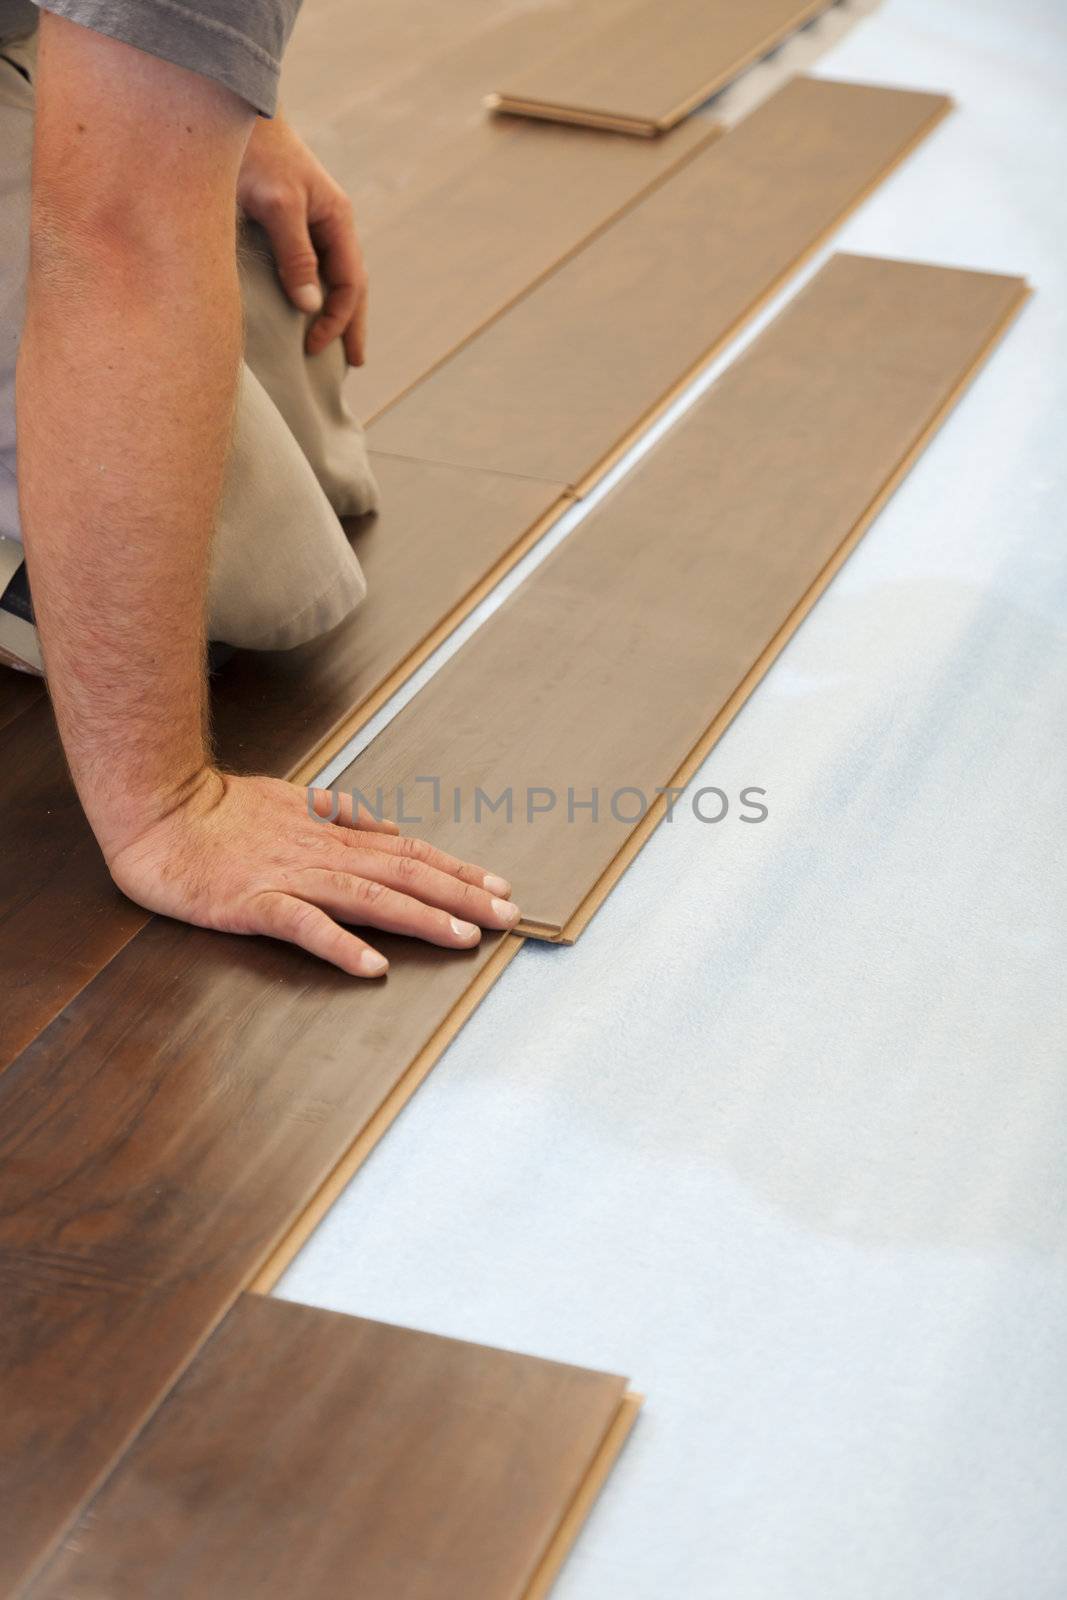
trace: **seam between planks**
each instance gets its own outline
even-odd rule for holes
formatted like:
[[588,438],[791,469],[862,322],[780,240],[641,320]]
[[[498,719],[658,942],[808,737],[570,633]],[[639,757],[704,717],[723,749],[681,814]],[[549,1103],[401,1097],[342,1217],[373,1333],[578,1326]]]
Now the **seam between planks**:
[[727,131],[724,125],[714,122],[709,125],[708,135],[685,152],[669,167],[660,172],[626,201],[508,300],[402,390],[363,419],[363,426],[368,429],[448,362],[544,283],[581,254],[604,233],[644,202],[664,184],[672,180],[692,161],[720,139]]

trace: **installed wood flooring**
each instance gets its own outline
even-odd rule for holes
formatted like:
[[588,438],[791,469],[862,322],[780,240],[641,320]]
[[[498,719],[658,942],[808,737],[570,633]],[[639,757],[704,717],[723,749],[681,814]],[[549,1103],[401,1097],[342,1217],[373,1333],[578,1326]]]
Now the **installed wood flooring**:
[[375,937],[393,964],[385,982],[362,984],[286,945],[212,933],[154,918],[0,1077],[0,1594],[8,1594],[45,1554],[238,1295],[288,1236],[330,1176],[386,1105],[393,1116],[521,943],[512,936],[487,935],[480,949],[456,954],[405,940]]
[[243,1296],[87,1509],[30,1593],[34,1600],[186,1600],[195,1595],[232,1600],[290,1600],[295,1594],[353,1596],[369,1600],[524,1600],[554,1554],[572,1505],[619,1447],[634,1406],[622,1378],[278,1301]]

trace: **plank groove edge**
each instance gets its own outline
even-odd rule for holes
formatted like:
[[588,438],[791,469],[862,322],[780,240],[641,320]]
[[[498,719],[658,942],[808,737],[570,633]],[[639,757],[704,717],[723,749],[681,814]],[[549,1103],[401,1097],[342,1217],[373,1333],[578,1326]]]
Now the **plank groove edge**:
[[623,1397],[618,1411],[585,1478],[569,1508],[522,1600],[545,1600],[626,1443],[638,1418],[645,1396],[629,1390]]

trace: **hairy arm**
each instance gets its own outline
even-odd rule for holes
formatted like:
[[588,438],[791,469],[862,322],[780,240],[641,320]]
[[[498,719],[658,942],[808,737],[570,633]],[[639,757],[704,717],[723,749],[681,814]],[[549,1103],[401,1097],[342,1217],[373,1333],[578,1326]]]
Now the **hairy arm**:
[[149,809],[172,809],[204,778],[205,752],[203,616],[209,546],[228,445],[241,348],[241,313],[235,253],[235,187],[254,114],[237,96],[203,78],[47,13],[42,15],[34,157],[28,306],[17,375],[18,474],[32,589],[60,733],[81,798],[105,853],[118,846]]
[[309,818],[302,789],[272,779],[229,777],[212,766],[206,730],[204,609],[210,543],[226,458],[242,348],[235,240],[238,179],[255,116],[239,97],[199,76],[47,13],[41,19],[27,316],[16,375],[20,506],[42,649],[63,743],[83,805],[117,883],[148,908],[213,927],[285,937],[356,974],[377,975],[387,963],[340,923],[363,923],[462,948],[478,941],[481,926],[510,927],[518,917],[501,879],[345,814],[338,826]]

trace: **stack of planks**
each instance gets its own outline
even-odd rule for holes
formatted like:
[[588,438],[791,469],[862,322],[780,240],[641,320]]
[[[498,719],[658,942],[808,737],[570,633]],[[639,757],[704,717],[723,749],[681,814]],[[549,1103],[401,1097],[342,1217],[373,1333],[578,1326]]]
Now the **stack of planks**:
[[[361,986],[290,947],[217,935],[147,916],[114,891],[70,785],[45,694],[30,680],[0,677],[0,981],[0,1595],[332,1595],[532,1600],[544,1594],[637,1412],[624,1379],[262,1298],[526,938],[573,941],[891,494],[1026,298],[1018,278],[838,255],[339,777],[370,797],[439,773],[450,799],[427,810],[418,831],[510,874],[526,921],[460,955],[385,938],[389,979]],[[943,96],[794,77],[726,134],[696,117],[653,140],[477,113],[478,96],[504,80],[542,117],[570,104],[605,128],[656,133],[820,8],[794,0],[632,2],[565,0],[550,7],[388,0],[360,9],[360,86],[338,44],[345,0],[317,0],[298,33],[288,100],[314,104],[312,135],[366,212],[384,350],[358,384],[385,510],[351,530],[371,586],[363,609],[334,635],[283,657],[237,656],[215,685],[215,730],[229,766],[309,780],[568,508],[572,506],[950,109]],[[558,51],[561,17],[598,51]]]

